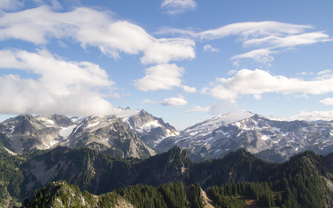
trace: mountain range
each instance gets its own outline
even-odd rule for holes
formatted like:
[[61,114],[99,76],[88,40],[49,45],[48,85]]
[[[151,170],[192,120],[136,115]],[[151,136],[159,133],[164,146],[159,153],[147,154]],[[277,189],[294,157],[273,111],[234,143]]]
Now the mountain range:
[[240,112],[236,113],[218,116],[196,124],[181,131],[179,135],[173,137],[169,137],[165,139],[157,145],[156,149],[162,152],[176,145],[189,150],[193,160],[200,161],[204,159],[224,157],[228,152],[242,148],[263,159],[275,162],[281,162],[286,160],[292,156],[303,151],[310,150],[323,155],[333,152],[333,121],[323,121],[311,122],[295,120],[296,121],[288,121],[272,117],[268,118],[249,112]]
[[319,121],[315,122],[299,121],[288,121],[272,117],[265,117],[246,111],[217,116],[189,127],[182,131],[178,131],[171,125],[143,110],[137,110],[136,114],[124,117],[108,116],[91,116],[79,118],[60,115],[42,116],[20,115],[0,123],[0,141],[8,151],[20,154],[38,150],[44,150],[62,146],[73,148],[80,147],[88,147],[115,156],[123,158],[127,157],[146,158],[154,155],[158,152],[164,152],[176,145],[183,149],[187,149],[192,160],[198,162],[206,159],[223,157],[230,152],[242,148],[262,159],[274,162],[280,162],[285,161],[292,156],[303,151],[310,150],[322,155],[333,152],[333,121]]
[[74,148],[83,146],[99,150],[118,157],[127,157],[146,158],[156,154],[156,151],[152,149],[158,142],[167,137],[177,135],[178,131],[168,123],[164,123],[162,119],[155,117],[143,110],[134,115],[126,117],[106,116],[91,116],[80,118],[75,117],[71,118],[61,115],[42,116],[20,115],[0,123],[0,142],[11,152],[20,154],[40,150],[52,149],[58,146],[64,146]]

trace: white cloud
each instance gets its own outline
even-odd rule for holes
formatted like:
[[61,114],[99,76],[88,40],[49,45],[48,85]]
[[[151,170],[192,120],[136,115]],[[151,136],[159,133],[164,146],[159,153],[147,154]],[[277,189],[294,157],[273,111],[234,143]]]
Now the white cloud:
[[238,93],[231,90],[226,89],[224,86],[218,84],[216,85],[215,85],[211,88],[206,87],[202,89],[201,93],[210,95],[215,98],[217,99],[224,100],[228,100],[232,103],[236,103],[235,102],[238,96]]
[[236,60],[238,61],[234,61],[233,64],[237,69],[240,65],[240,61]]
[[1,113],[19,114],[24,113],[47,114],[57,113],[75,115],[103,115],[108,114],[121,113],[121,110],[115,108],[105,99],[108,95],[100,92],[108,89],[115,83],[109,79],[106,72],[97,65],[89,62],[80,62],[66,61],[49,53],[47,50],[41,50],[36,53],[32,53],[21,50],[0,50],[0,68],[22,70],[37,77],[37,79],[27,78],[21,78],[20,76],[11,74],[0,77],[0,92],[1,96],[0,105]]
[[185,92],[192,93],[196,93],[196,88],[195,87],[191,87],[184,85],[181,86],[181,87]]
[[226,74],[230,75],[233,75],[237,73],[237,70],[228,70],[230,71]]
[[333,120],[333,111],[315,111],[311,112],[302,112],[297,115],[293,116],[288,119],[292,120],[300,120],[315,121],[322,120],[329,121]]
[[272,55],[288,49],[303,45],[308,45],[320,42],[333,41],[328,35],[321,31],[312,32],[308,30],[313,30],[313,27],[306,25],[301,25],[270,21],[263,21],[261,22],[247,22],[235,23],[227,25],[214,29],[199,32],[191,30],[187,30],[168,28],[161,29],[158,33],[161,34],[179,34],[186,35],[203,40],[211,40],[224,38],[230,36],[236,36],[238,42],[240,42],[245,49],[250,48],[250,51],[243,54],[239,54],[232,57],[233,60],[237,59],[250,58],[262,63],[269,63],[274,60]]
[[245,110],[241,109],[238,108],[237,105],[233,104],[232,103],[223,101],[223,102],[216,103],[210,106],[203,107],[199,106],[193,106],[192,109],[185,111],[188,112],[201,112],[208,113],[213,116],[224,114],[227,112],[231,113],[235,113],[246,112]]
[[267,64],[271,63],[274,59],[271,55],[271,54],[275,54],[278,52],[268,49],[257,49],[246,53],[238,55],[231,57],[232,60],[235,60],[245,58],[249,58],[255,60],[255,61],[260,63]]
[[311,32],[313,33],[309,33],[286,35],[284,37],[280,37],[277,35],[270,34],[269,36],[261,38],[255,38],[244,41],[243,46],[246,47],[254,47],[263,46],[273,48],[288,48],[300,45],[307,45],[319,42],[322,42],[329,41],[329,36],[325,34],[322,33],[324,32]]
[[57,10],[62,9],[63,8],[59,1],[57,0],[50,0],[50,1],[52,8],[56,9]]
[[165,98],[163,101],[156,101],[149,99],[142,100],[141,103],[146,104],[160,104],[164,106],[183,106],[187,104],[187,102],[182,95],[178,97]]
[[269,21],[264,21],[260,22],[247,22],[235,23],[223,26],[219,28],[205,31],[201,32],[198,34],[201,39],[213,40],[214,39],[223,38],[231,35],[235,35],[239,36],[240,40],[244,42],[245,44],[252,40],[260,40],[264,39],[273,35],[285,37],[292,34],[298,34],[304,32],[305,29],[311,29],[312,26],[291,24],[279,22]]
[[296,75],[303,76],[308,76],[306,75],[312,76],[313,74],[313,72],[308,72],[302,71],[304,72],[296,73]]
[[319,101],[321,102],[321,103],[325,105],[333,105],[333,98],[327,98]]
[[15,0],[1,0],[0,3],[0,9],[9,10],[9,11],[14,10],[16,10],[20,8],[24,5],[24,2],[23,1]]
[[185,112],[208,112],[206,113],[210,112],[211,108],[210,106],[205,107],[197,106],[193,106],[193,108]]
[[197,5],[194,0],[162,0],[161,8],[166,9],[166,13],[169,14],[173,15],[177,14],[182,13],[188,10],[192,10],[196,8]]
[[155,66],[145,69],[146,76],[141,79],[135,81],[134,84],[135,87],[142,91],[168,90],[172,89],[174,87],[181,87],[181,79],[180,79],[183,74],[184,70],[182,67],[179,67],[175,64],[162,64]]
[[104,54],[114,58],[120,58],[120,53],[137,54],[143,53],[144,55],[140,61],[145,64],[155,64],[164,63],[186,59],[191,59],[195,58],[194,48],[195,44],[192,40],[180,38],[166,39],[157,39],[150,35],[142,28],[126,21],[119,21],[112,19],[109,13],[88,8],[80,7],[68,12],[58,12],[52,11],[51,7],[45,5],[40,7],[26,10],[20,12],[4,13],[0,18],[0,40],[15,39],[23,40],[37,44],[46,44],[54,39],[62,40],[63,44],[65,40],[73,41],[78,43],[84,48],[91,47],[98,47],[100,51]]
[[159,102],[148,99],[144,99],[146,100],[142,100],[141,103],[145,104],[149,103],[147,104],[152,104],[161,103]]
[[331,76],[332,74],[332,70],[328,69],[322,71],[320,71],[316,74],[319,76],[327,76],[325,75]]
[[162,101],[161,104],[165,106],[183,106],[187,104],[187,101],[182,97],[170,97],[172,98],[167,98]]
[[242,69],[233,77],[228,79],[224,78],[219,78],[216,83],[212,83],[210,87],[206,87],[202,89],[202,93],[211,95],[215,98],[223,100],[228,100],[234,103],[240,95],[253,95],[257,99],[261,99],[261,94],[270,92],[286,94],[299,93],[306,95],[309,94],[317,95],[322,94],[333,92],[333,75],[329,76],[326,74],[320,77],[316,77],[311,80],[307,81],[295,78],[290,78],[283,76],[278,76],[272,75],[265,71],[257,69],[253,71],[246,69]]
[[220,49],[216,48],[214,48],[210,45],[209,44],[204,46],[204,51],[207,52],[220,52]]
[[177,61],[180,60],[187,59],[191,59],[195,58],[195,53],[193,49],[195,45],[194,41],[188,39],[184,39],[178,38],[176,39],[161,39],[155,40],[155,42],[151,44],[151,46],[144,51],[144,55],[141,59],[141,63],[146,64],[163,63],[167,63],[173,60]]

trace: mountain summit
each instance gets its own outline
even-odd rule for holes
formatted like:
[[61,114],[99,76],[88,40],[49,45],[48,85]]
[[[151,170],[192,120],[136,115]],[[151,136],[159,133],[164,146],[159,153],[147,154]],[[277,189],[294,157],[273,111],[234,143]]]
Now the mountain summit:
[[333,151],[333,122],[321,122],[315,123],[303,121],[285,121],[280,119],[268,118],[249,112],[239,112],[218,116],[196,124],[181,131],[178,136],[170,137],[161,142],[155,149],[163,152],[173,146],[178,145],[184,149],[188,149],[193,160],[199,161],[205,158],[220,158],[227,154],[228,152],[243,148],[263,159],[271,161],[280,162],[286,160],[291,156],[306,150],[311,150],[320,154],[327,154]]
[[179,133],[175,128],[168,123],[165,123],[162,118],[157,118],[150,114],[144,110],[142,110],[136,115],[134,115],[128,118],[125,118],[124,121],[128,123],[131,128],[139,135],[141,136],[142,140],[146,142],[150,147],[154,147],[164,139],[168,137],[175,136],[177,136]]
[[164,122],[162,118],[157,118],[143,110],[137,110],[136,114],[124,117],[108,116],[92,116],[84,117],[79,119],[74,117],[70,119],[66,116],[60,115],[42,116],[22,115],[12,118],[0,123],[0,141],[7,149],[17,153],[21,153],[39,150],[51,149],[60,146],[65,146],[73,148],[80,147],[88,147],[94,149],[119,157],[127,157],[146,158],[156,154],[152,148],[165,138],[172,136],[176,136],[180,133],[174,127],[169,124]]
[[68,117],[60,115],[42,116],[37,116],[35,117],[28,114],[24,115],[20,115],[16,117],[8,119],[2,123],[2,130],[0,133],[0,141],[9,149],[16,153],[20,153],[27,152],[40,149],[47,149],[52,148],[58,145],[62,142],[64,138],[60,135],[61,130],[67,128],[74,124]]

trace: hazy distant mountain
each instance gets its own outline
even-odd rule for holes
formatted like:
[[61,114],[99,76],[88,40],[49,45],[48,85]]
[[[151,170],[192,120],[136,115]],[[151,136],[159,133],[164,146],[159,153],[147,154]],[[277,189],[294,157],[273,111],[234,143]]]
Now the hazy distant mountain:
[[184,130],[177,136],[167,138],[156,146],[156,150],[165,151],[173,146],[177,145],[184,149],[189,149],[192,160],[200,161],[204,158],[220,158],[227,154],[228,152],[243,148],[263,159],[274,161],[283,161],[287,159],[291,156],[306,150],[311,150],[319,154],[327,154],[333,151],[333,122],[326,122],[324,121],[315,123],[303,121],[286,121],[274,118],[268,118],[248,112],[239,112],[215,117],[189,127]]

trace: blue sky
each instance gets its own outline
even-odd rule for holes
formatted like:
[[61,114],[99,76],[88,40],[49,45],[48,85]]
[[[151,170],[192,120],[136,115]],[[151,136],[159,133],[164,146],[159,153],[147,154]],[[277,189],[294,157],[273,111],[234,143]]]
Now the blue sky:
[[142,1],[124,0],[120,1],[56,0],[0,0],[0,121],[10,116],[25,113],[37,115],[57,114],[76,115],[126,115],[134,112],[118,108],[144,109],[180,129],[187,127],[215,115],[242,110],[250,111],[265,116],[273,116],[288,119],[323,120],[333,120],[333,32],[332,15],[333,1],[329,0],[316,1],[282,0],[148,0]]

